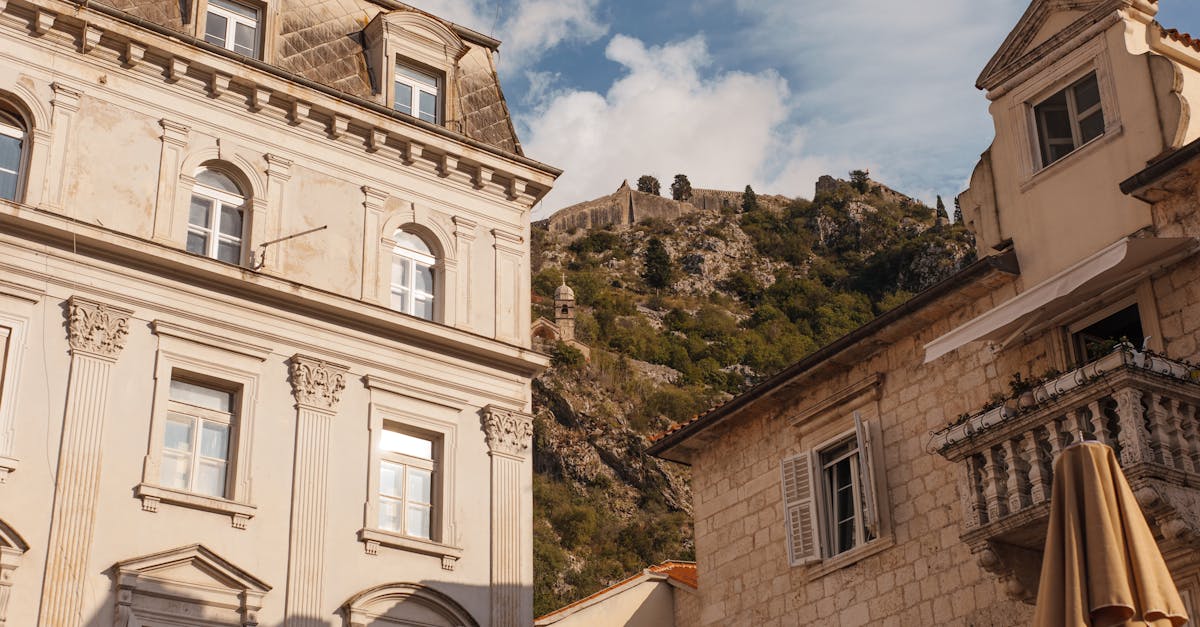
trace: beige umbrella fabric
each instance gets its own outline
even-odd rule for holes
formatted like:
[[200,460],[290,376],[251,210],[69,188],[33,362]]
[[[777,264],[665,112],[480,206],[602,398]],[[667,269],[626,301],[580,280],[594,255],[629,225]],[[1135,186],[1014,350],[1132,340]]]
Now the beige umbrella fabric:
[[1130,626],[1177,627],[1188,622],[1184,606],[1147,523],[1110,447],[1099,443],[1083,443],[1066,448],[1055,462],[1050,516],[1033,627],[1093,627]]

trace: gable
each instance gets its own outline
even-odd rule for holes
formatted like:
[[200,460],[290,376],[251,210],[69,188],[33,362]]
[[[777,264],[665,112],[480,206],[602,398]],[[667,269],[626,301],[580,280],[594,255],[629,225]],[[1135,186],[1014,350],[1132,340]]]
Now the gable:
[[254,614],[261,608],[263,596],[270,590],[269,586],[201,545],[190,545],[116,563],[113,567],[119,591],[117,603],[118,624],[130,624],[134,618],[139,619],[204,621],[214,624],[258,624]]
[[1144,13],[1148,22],[1156,12],[1156,5],[1128,0],[1033,0],[1021,18],[982,71],[976,82],[977,88],[991,91],[1023,70],[1048,57],[1064,54],[1070,51],[1065,44],[1097,25],[1120,19],[1119,9]]

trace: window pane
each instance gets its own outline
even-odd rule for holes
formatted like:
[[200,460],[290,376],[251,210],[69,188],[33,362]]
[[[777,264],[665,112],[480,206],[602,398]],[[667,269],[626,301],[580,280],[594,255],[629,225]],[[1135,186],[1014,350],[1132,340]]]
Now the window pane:
[[1100,103],[1100,96],[1098,88],[1098,83],[1095,74],[1091,74],[1086,78],[1075,85],[1074,88],[1077,112],[1081,113]]
[[221,210],[219,230],[222,234],[240,238],[243,230],[243,212],[239,209],[225,206],[221,206]]
[[415,280],[414,289],[419,292],[430,293],[434,292],[433,270],[431,267],[421,264],[416,264]]
[[387,496],[402,497],[403,493],[402,483],[404,466],[399,464],[386,462],[381,462],[380,471],[380,493]]
[[22,144],[23,140],[5,135],[0,135],[0,170],[15,173],[20,167]]
[[177,401],[228,413],[232,411],[233,396],[231,392],[211,388],[179,380],[172,379],[170,387],[170,399]]
[[209,0],[209,4],[223,8],[235,14],[257,20],[258,12],[253,8],[238,3],[225,0]]
[[384,452],[393,452],[417,458],[432,459],[432,441],[388,429],[386,429],[381,433],[380,450]]
[[241,264],[241,247],[240,242],[234,242],[220,241],[218,244],[218,251],[217,258],[221,261],[232,264]]
[[189,252],[203,255],[207,253],[207,237],[203,234],[189,231],[187,236],[186,249]]
[[1104,128],[1104,120],[1102,111],[1099,111],[1087,117],[1080,120],[1079,125],[1080,136],[1081,142],[1085,143],[1103,134]]
[[256,41],[256,28],[247,24],[237,23],[235,27],[234,51],[247,56],[255,57]]
[[403,113],[412,115],[412,87],[403,83],[395,82],[394,107],[395,109]]
[[17,174],[0,170],[0,198],[11,200],[16,200]]
[[170,414],[167,419],[165,425],[163,447],[167,449],[188,453],[192,452],[192,443],[193,437],[192,433],[194,422],[192,418],[175,414]]
[[196,180],[198,184],[239,196],[243,196],[242,192],[230,177],[217,171],[210,169],[202,169],[196,175]]
[[392,290],[391,307],[395,310],[407,313],[409,308],[408,301],[409,290],[393,286]]
[[1070,117],[1066,107],[1044,107],[1039,110],[1039,116],[1041,123],[1041,129],[1045,137],[1049,139],[1068,139],[1072,137],[1070,126]]
[[428,299],[424,299],[422,300],[414,300],[414,310],[412,314],[426,320],[433,320],[433,301]]
[[381,499],[379,506],[379,525],[381,529],[396,531],[401,531],[401,504],[397,501],[386,499]]
[[437,106],[437,99],[436,95],[423,91],[419,91],[419,117],[424,120],[433,123],[437,122],[436,114]]
[[410,503],[431,504],[432,486],[432,472],[426,469],[414,468],[408,468],[407,489],[407,498]]
[[407,66],[400,64],[396,64],[396,72],[397,76],[401,76],[410,79],[418,84],[436,88],[437,86],[437,80],[434,76],[420,72]]
[[226,472],[227,463],[222,462],[214,462],[202,459],[199,464],[194,492],[222,498],[225,498]]
[[429,507],[423,506],[409,505],[407,509],[407,525],[406,534],[428,539],[430,535],[431,512]]
[[425,255],[432,256],[433,254],[431,250],[424,240],[415,234],[403,230],[399,230],[394,233],[393,239],[395,240],[397,249],[412,251]]
[[408,269],[410,262],[403,258],[393,257],[392,284],[405,288],[409,287]]
[[202,426],[200,452],[202,456],[228,461],[229,425],[222,424],[209,421],[204,421]]
[[212,44],[222,47],[226,46],[225,40],[227,31],[228,21],[226,17],[217,14],[210,11],[207,15],[205,34],[205,41]]
[[191,455],[183,455],[169,451],[164,451],[161,462],[160,482],[163,486],[187,490],[190,486]]
[[212,204],[211,200],[193,195],[191,199],[191,204],[189,210],[189,224],[206,229],[210,228],[210,219]]

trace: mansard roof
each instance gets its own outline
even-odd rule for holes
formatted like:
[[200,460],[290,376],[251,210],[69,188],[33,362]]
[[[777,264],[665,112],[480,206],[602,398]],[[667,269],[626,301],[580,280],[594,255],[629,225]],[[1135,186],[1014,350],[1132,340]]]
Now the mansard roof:
[[[390,0],[278,0],[278,32],[274,34],[274,54],[270,62],[279,68],[357,98],[372,99],[372,86],[360,33],[371,18],[382,12],[412,12],[431,18],[472,46],[460,60],[454,78],[461,107],[461,128],[452,128],[470,138],[511,153],[524,156],[499,84],[491,54],[499,47],[499,41],[402,3]],[[133,17],[170,29],[185,37],[195,32],[178,0],[97,0],[97,3],[122,11]]]

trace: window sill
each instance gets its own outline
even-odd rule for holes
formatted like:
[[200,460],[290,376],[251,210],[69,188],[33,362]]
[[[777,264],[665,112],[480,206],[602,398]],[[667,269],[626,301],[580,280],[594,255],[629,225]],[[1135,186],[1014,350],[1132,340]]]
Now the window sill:
[[1059,167],[1065,162],[1076,160],[1078,156],[1092,152],[1121,136],[1124,128],[1118,123],[1114,128],[1105,130],[1104,134],[1065,155],[1052,163],[1034,171],[1021,182],[1019,188],[1023,194],[1036,184],[1040,183],[1042,179],[1051,177],[1065,168]]
[[888,535],[830,558],[824,560],[809,567],[806,576],[807,580],[811,581],[825,576],[837,570],[844,568],[895,545],[894,536]]
[[380,545],[406,551],[414,552],[442,558],[442,569],[453,570],[456,562],[462,555],[462,549],[430,540],[426,540],[379,529],[365,528],[359,531],[358,536],[360,541],[364,543],[366,553],[370,555],[376,555]]
[[160,502],[227,515],[231,517],[232,527],[245,530],[248,520],[254,516],[257,508],[249,504],[142,483],[135,488],[135,496],[142,500],[142,510],[156,513]]

